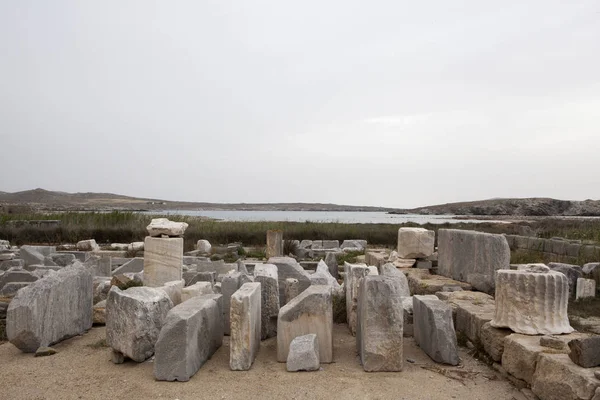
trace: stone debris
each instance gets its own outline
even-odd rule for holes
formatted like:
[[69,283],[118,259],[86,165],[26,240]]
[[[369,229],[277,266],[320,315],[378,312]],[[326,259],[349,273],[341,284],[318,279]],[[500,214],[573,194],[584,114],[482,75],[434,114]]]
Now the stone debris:
[[277,336],[277,320],[280,308],[279,295],[279,284],[277,266],[270,264],[260,264],[255,266],[254,273],[255,282],[261,283],[261,340]]
[[157,380],[164,381],[188,381],[215,352],[222,345],[223,337],[222,296],[213,294],[197,296],[171,309],[168,313],[155,345],[154,375]]
[[181,292],[181,302],[184,302],[190,299],[198,296],[214,294],[213,288],[210,282],[198,282],[194,284],[183,288]]
[[353,336],[356,336],[357,322],[357,313],[358,307],[359,287],[360,283],[363,278],[368,275],[369,271],[368,267],[364,264],[352,264],[345,262],[344,269],[345,267],[344,284],[346,295],[346,309],[348,326]]
[[[177,222],[171,221],[166,218],[155,218],[157,219],[152,219],[151,223],[147,226],[148,233],[150,237],[160,237],[164,235],[171,237],[176,237],[183,236],[188,224],[184,222]],[[144,249],[147,249],[147,243],[145,243]]]
[[146,237],[145,242],[145,248],[143,261],[144,281],[145,285],[151,287],[159,287],[168,282],[182,280],[183,250],[183,238],[168,238]]
[[[107,344],[112,348],[114,353],[119,353],[137,362],[143,362],[154,354],[154,348],[161,329],[165,321],[168,312],[174,305],[164,290],[147,287],[133,287],[123,291],[113,285],[108,296],[106,306],[106,332]],[[117,355],[115,360],[123,359]]]
[[503,235],[491,234],[472,231],[449,229],[439,229],[438,234],[438,251],[439,255],[438,266],[438,274],[457,280],[468,283],[478,290],[493,294],[495,287],[495,274],[498,269],[509,269],[510,259],[510,249],[506,239]]
[[600,366],[600,336],[596,335],[588,337],[575,339],[568,342],[568,346],[570,350],[569,357],[574,363],[584,368],[590,368]]
[[100,251],[100,246],[96,243],[95,239],[88,239],[90,240],[85,240],[79,241],[76,245],[76,249],[79,251],[84,251],[95,252]]
[[201,254],[210,254],[211,250],[211,245],[209,241],[204,239],[202,239],[197,241],[196,248]]
[[105,325],[106,321],[106,300],[102,300],[94,305],[93,308],[93,324],[96,325]]
[[311,284],[310,278],[308,274],[300,265],[296,260],[290,257],[270,257],[266,263],[276,265],[278,269],[279,289],[280,305],[285,305],[286,298],[285,297],[285,280],[289,278],[293,278],[298,280],[298,291],[300,293],[307,289]]
[[252,282],[243,284],[240,289],[233,294],[231,298],[230,315],[231,328],[230,351],[230,366],[231,370],[243,371],[249,370],[260,348],[261,334],[261,283],[257,282]]
[[73,336],[81,334],[92,327],[92,315],[93,279],[91,274],[81,263],[77,262],[71,266],[64,268],[32,283],[18,291],[8,307],[6,328],[9,341],[24,352],[34,352],[40,347],[49,346]]
[[360,292],[358,305],[357,346],[363,369],[368,372],[403,371],[403,332],[404,310],[399,286],[393,276],[381,276],[367,275],[360,284]]
[[515,332],[532,335],[541,334],[547,335],[569,333],[574,330],[569,323],[567,312],[568,298],[568,282],[566,276],[561,273],[538,267],[520,270],[503,270],[497,271],[496,282],[496,309],[491,325],[498,328],[509,328]]
[[302,292],[289,303],[280,309],[278,320],[277,339],[277,361],[286,363],[290,344],[295,337],[313,333],[318,336],[320,363],[329,363],[333,361],[333,321],[332,296],[330,287],[318,285],[310,287]]
[[267,236],[266,241],[267,243],[265,253],[266,251],[266,258],[269,259],[272,257],[279,257],[284,256],[283,251],[283,232],[279,230],[267,230]]
[[318,371],[320,367],[319,347],[316,333],[295,337],[290,344],[286,365],[287,372],[308,371]]
[[432,255],[434,251],[435,233],[436,232],[422,228],[403,228],[405,227],[399,229],[398,236],[398,246],[397,251],[399,257],[404,259],[421,258],[425,258]]
[[452,319],[452,310],[449,305],[432,296],[413,296],[413,307],[414,337],[417,344],[431,359],[437,362],[452,365],[458,365],[459,361],[456,335]]
[[592,279],[579,278],[577,279],[576,294],[575,299],[577,300],[581,299],[590,298],[594,298],[596,295],[596,281]]

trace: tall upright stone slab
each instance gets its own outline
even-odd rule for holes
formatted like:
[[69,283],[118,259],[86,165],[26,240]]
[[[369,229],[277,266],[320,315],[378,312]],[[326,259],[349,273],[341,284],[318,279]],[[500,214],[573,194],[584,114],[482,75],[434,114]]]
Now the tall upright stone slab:
[[154,354],[156,342],[167,315],[173,304],[165,291],[158,288],[142,287],[132,287],[123,291],[113,285],[106,301],[106,342],[113,350],[113,362],[120,363],[127,357],[137,362],[143,362]]
[[284,296],[286,305],[288,303],[299,294],[299,282],[297,279],[293,278],[287,278],[285,281],[285,292]]
[[562,273],[553,271],[542,265],[533,265],[524,269],[518,270],[501,270],[497,272],[496,283],[495,310],[494,318],[490,323],[492,327],[501,328],[509,328],[515,332],[530,335],[571,333],[574,329],[570,326],[567,313],[569,290],[568,278]]
[[579,278],[577,279],[576,296],[576,300],[588,298],[592,298],[596,296],[596,281],[592,279]]
[[79,262],[75,262],[72,266],[66,267],[57,272],[49,274],[43,278],[38,280],[19,290],[8,306],[6,317],[6,332],[9,341],[23,352],[34,352],[40,347],[46,347],[89,330],[92,326],[93,288],[93,280],[92,273]]
[[267,238],[266,255],[267,259],[274,257],[279,257],[283,256],[283,232],[279,230],[267,230]]
[[188,381],[215,352],[222,344],[223,336],[222,295],[211,294],[197,296],[173,308],[168,312],[164,325],[160,331],[155,347],[154,371],[155,379],[163,381]]
[[261,283],[257,282],[246,283],[237,291],[232,295],[230,312],[231,328],[230,351],[230,369],[241,371],[249,370],[257,354],[260,347],[261,333]]
[[438,234],[438,274],[457,280],[469,283],[477,290],[492,294],[495,287],[495,271],[502,269],[509,269],[510,259],[510,249],[506,239],[503,235],[491,234],[472,231],[449,229],[439,229]]
[[261,284],[261,339],[264,340],[277,335],[277,320],[280,308],[279,295],[279,284],[277,266],[270,264],[256,264],[254,271],[254,279]]
[[331,287],[323,285],[319,285],[310,287],[302,292],[290,302],[280,309],[278,320],[277,339],[277,362],[287,362],[290,344],[294,338],[312,333],[318,335],[320,363],[331,363],[333,359],[333,316]]
[[423,258],[431,256],[434,252],[435,232],[433,231],[422,228],[416,228],[404,227],[399,229],[398,236],[398,245],[397,249],[399,257],[404,259]]
[[223,307],[224,325],[224,329],[225,335],[230,335],[230,308],[231,298],[234,293],[241,287],[244,282],[242,280],[242,274],[239,272],[234,272],[228,274],[224,276],[221,282],[221,293],[223,296]]
[[431,296],[421,296],[415,295],[413,298],[413,307],[414,339],[418,346],[434,361],[451,365],[458,365],[459,361],[456,333],[454,329],[452,317],[452,309],[448,304],[438,299]]
[[403,370],[403,326],[404,312],[400,287],[393,277],[369,275],[364,278],[360,287],[358,322],[356,340],[363,369],[368,372],[399,371]]
[[145,240],[144,249],[144,285],[151,287],[159,287],[168,282],[182,280],[183,252],[184,243],[183,238],[157,238],[148,236]]
[[293,278],[298,280],[298,290],[301,292],[308,288],[311,284],[310,277],[309,275],[296,260],[290,257],[273,257],[268,259],[267,263],[272,264],[277,266],[278,270],[279,289],[280,305],[284,305],[286,300],[285,295],[285,280],[289,278]]
[[351,264],[346,262],[344,268],[345,268],[344,285],[346,293],[346,308],[348,325],[352,335],[356,335],[359,288],[361,280],[369,274],[369,268],[364,264]]

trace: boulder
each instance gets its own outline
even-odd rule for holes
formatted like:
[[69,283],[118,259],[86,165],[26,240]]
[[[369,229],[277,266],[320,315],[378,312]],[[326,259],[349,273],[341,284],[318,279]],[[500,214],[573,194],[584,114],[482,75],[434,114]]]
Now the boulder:
[[144,262],[144,282],[146,286],[153,287],[159,287],[163,285],[167,282],[182,280],[183,250],[183,238],[164,238],[146,237],[143,264]]
[[39,347],[52,345],[70,337],[81,334],[92,327],[92,310],[93,280],[91,273],[77,261],[72,266],[64,268],[32,283],[19,291],[10,303],[7,312],[7,339],[23,352],[35,352]]
[[211,250],[211,245],[209,241],[204,239],[202,239],[197,241],[196,248],[201,254],[210,254]]
[[277,266],[270,264],[257,264],[254,270],[254,276],[255,282],[261,283],[261,339],[264,340],[277,335],[277,320],[280,308],[279,295],[279,284]]
[[492,294],[495,288],[495,271],[502,269],[509,269],[510,259],[510,250],[505,236],[472,231],[448,229],[439,229],[438,234],[438,274],[460,281],[467,282],[477,290]]
[[537,367],[532,379],[532,392],[540,398],[544,400],[563,400],[567,399],[596,400],[597,389],[600,384],[597,379],[595,379],[593,370],[583,368],[572,363],[567,354],[540,354],[537,363]]
[[[177,222],[171,221],[166,218],[158,218],[152,219],[151,223],[147,227],[148,232],[150,237],[160,237],[164,235],[171,237],[178,237],[183,235],[188,226],[188,224],[184,222]],[[144,249],[147,249],[146,242]]]
[[429,296],[413,296],[413,305],[414,337],[417,344],[431,359],[437,362],[452,365],[458,365],[459,360],[456,335],[452,319],[452,310],[449,305],[436,298]]
[[301,292],[308,288],[311,284],[310,278],[306,271],[300,266],[296,260],[290,257],[270,257],[267,262],[269,264],[277,265],[278,273],[280,305],[284,305],[286,300],[285,297],[285,280],[289,278],[293,278],[298,280],[298,291]]
[[173,304],[166,292],[158,288],[142,287],[133,287],[123,291],[113,285],[108,296],[106,306],[106,337],[107,343],[113,350],[116,356],[112,361],[122,361],[120,354],[138,362],[143,362],[154,354],[155,345],[167,315]]
[[399,286],[394,277],[369,275],[363,278],[359,291],[358,318],[356,340],[363,369],[368,372],[401,371],[403,367],[403,330],[404,310]]
[[244,283],[231,297],[230,314],[231,331],[230,348],[230,366],[231,370],[243,371],[249,370],[253,362],[260,347],[261,335],[261,284],[258,282]]
[[100,250],[100,246],[96,243],[95,239],[88,239],[90,240],[85,240],[79,241],[76,245],[77,250],[80,251],[86,251],[95,252]]
[[213,294],[197,296],[171,309],[168,313],[155,345],[154,375],[157,380],[164,381],[188,381],[216,351],[222,344],[223,336],[222,295]]
[[280,309],[278,320],[277,339],[277,361],[286,363],[289,352],[290,343],[295,337],[313,333],[318,336],[320,363],[329,363],[333,361],[333,318],[331,289],[327,286],[311,286],[302,292],[290,302]]
[[526,269],[516,270],[501,270],[497,272],[496,283],[496,303],[495,313],[491,325],[497,328],[509,328],[515,332],[532,335],[541,334],[560,334],[573,332],[573,328],[570,326],[567,313],[568,297],[568,284],[566,276],[558,272],[551,271],[543,266],[533,266]]
[[432,255],[434,251],[435,233],[436,232],[422,228],[403,228],[405,227],[399,229],[398,236],[398,256],[405,259],[418,258],[425,258]]
[[319,370],[320,366],[319,348],[317,336],[316,334],[307,334],[295,338],[291,341],[287,359],[286,368],[288,372],[307,371],[315,371]]
[[580,338],[569,341],[568,344],[570,350],[569,357],[574,363],[584,368],[590,368],[600,366],[600,336],[596,335],[583,338]]

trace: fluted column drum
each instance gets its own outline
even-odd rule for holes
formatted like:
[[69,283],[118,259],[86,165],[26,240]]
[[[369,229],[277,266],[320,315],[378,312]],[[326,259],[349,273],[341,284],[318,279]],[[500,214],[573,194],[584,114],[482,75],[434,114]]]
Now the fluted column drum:
[[542,265],[533,265],[517,270],[498,270],[496,277],[495,315],[490,325],[499,328],[509,328],[515,332],[529,335],[546,334],[559,334],[570,333],[575,330],[569,325],[567,311],[569,291],[567,277],[560,272],[552,271],[547,267]]

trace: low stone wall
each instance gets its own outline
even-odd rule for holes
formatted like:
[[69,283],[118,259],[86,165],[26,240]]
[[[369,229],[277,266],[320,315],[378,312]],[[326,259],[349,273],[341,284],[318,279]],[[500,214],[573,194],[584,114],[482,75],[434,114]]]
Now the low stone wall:
[[583,244],[581,241],[558,238],[545,239],[536,237],[513,235],[505,235],[511,251],[531,251],[540,253],[540,255],[549,258],[556,257],[565,262],[576,263],[600,261],[600,246],[587,244]]

